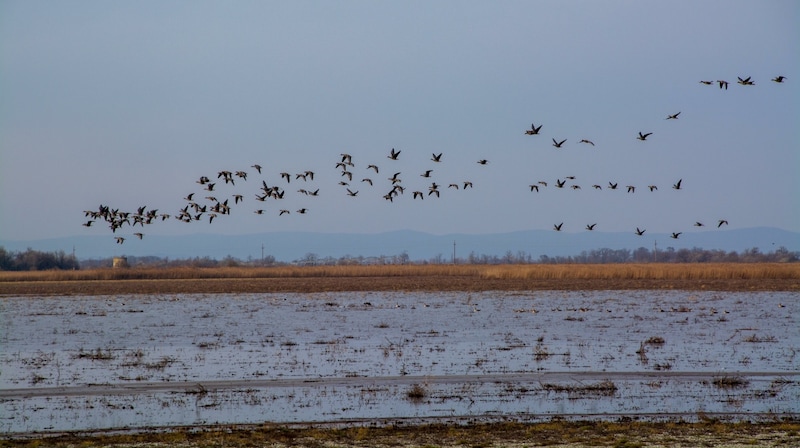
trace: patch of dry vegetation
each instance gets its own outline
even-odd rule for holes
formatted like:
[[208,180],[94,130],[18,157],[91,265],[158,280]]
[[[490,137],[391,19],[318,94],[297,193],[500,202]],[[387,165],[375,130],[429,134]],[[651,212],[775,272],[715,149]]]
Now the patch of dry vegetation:
[[154,432],[108,435],[90,435],[70,434],[34,439],[0,438],[0,447],[58,447],[79,446],[88,448],[105,446],[126,447],[159,446],[182,447],[220,446],[253,447],[273,446],[322,447],[336,446],[347,447],[386,446],[406,447],[505,446],[509,447],[566,445],[573,446],[716,446],[733,443],[763,446],[797,446],[800,441],[800,423],[793,420],[782,420],[760,423],[729,423],[707,418],[694,423],[680,421],[670,422],[634,422],[572,421],[553,420],[541,423],[497,423],[367,426],[355,426],[340,428],[311,427],[297,428],[271,425],[210,427],[197,429],[178,429],[168,432]]
[[200,267],[105,269],[69,271],[0,272],[0,295],[85,295],[179,293],[234,293],[415,290],[436,291],[555,290],[674,289],[800,291],[800,263],[705,263],[701,264],[586,264],[552,265],[533,264],[517,265],[410,265],[279,267],[238,267],[204,268]]

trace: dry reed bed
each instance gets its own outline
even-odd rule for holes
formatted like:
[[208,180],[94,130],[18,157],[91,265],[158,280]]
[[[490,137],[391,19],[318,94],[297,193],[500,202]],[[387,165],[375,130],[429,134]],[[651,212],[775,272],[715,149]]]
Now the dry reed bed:
[[101,269],[72,271],[56,271],[0,272],[0,282],[77,281],[106,280],[156,280],[233,279],[303,278],[454,277],[469,277],[481,279],[518,280],[717,280],[745,279],[750,280],[800,280],[800,263],[719,263],[697,264],[584,264],[550,265],[406,265],[286,267],[160,268]]

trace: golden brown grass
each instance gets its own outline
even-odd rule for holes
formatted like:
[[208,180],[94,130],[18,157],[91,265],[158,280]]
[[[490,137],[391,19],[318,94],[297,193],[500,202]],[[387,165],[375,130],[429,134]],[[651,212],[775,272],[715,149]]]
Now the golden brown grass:
[[144,280],[309,278],[388,277],[475,277],[485,279],[517,279],[530,280],[575,279],[596,280],[600,279],[619,280],[717,280],[740,279],[800,280],[800,263],[738,263],[664,264],[582,264],[548,265],[533,264],[519,265],[406,265],[283,267],[161,268],[96,269],[92,270],[65,271],[57,270],[50,271],[0,272],[0,282],[64,281],[83,280]]

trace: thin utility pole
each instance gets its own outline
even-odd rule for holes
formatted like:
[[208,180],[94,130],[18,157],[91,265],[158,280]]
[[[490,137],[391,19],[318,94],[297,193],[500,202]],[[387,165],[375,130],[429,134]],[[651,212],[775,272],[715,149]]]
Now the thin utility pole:
[[654,263],[657,262],[657,242],[658,241],[654,240],[654,246],[653,257],[653,261]]
[[454,239],[453,246],[453,257],[452,264],[456,265],[456,242]]

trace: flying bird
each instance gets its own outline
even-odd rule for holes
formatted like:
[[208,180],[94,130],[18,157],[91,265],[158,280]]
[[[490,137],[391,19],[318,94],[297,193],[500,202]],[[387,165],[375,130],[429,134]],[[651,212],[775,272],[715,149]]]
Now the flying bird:
[[679,111],[680,112],[670,115],[668,115],[666,119],[677,119],[681,112]]
[[261,172],[262,166],[258,165],[259,164],[255,164],[251,166],[251,167],[256,169],[259,174],[261,174]]
[[440,162],[443,153],[439,153],[438,155],[436,154],[432,154],[432,156],[431,160],[435,162]]
[[533,185],[530,185],[530,190],[532,193],[535,189],[536,192],[539,192],[539,186],[535,184],[531,184]]
[[635,191],[635,186],[629,185],[627,186],[626,186],[628,194],[629,193],[634,193]]
[[751,77],[748,76],[747,78],[743,79],[741,77],[737,77],[738,79],[737,83],[741,85],[746,85],[744,86],[751,85],[755,85],[755,84],[752,80],[751,82]]
[[477,163],[483,165],[485,165],[489,163],[488,160],[484,159],[482,159],[477,162]]
[[568,140],[566,139],[565,139],[559,142],[557,141],[553,138],[552,140],[553,142],[552,146],[553,146],[556,148],[561,148],[563,144]]
[[652,135],[652,132],[644,134],[641,132],[639,132],[639,134],[637,138],[638,139],[642,141],[644,141],[646,140],[648,136]]
[[586,226],[586,230],[590,231],[594,230],[594,228],[596,225],[596,223],[589,225]]
[[676,182],[678,183],[673,184],[672,188],[678,190],[682,189],[681,188],[682,179],[678,179],[680,180]]
[[377,173],[379,172],[379,168],[375,165],[373,164],[371,164],[367,166],[367,169],[372,169]]
[[713,81],[710,81],[703,80],[699,81],[701,84],[708,85],[712,85],[713,83]]
[[554,230],[557,231],[561,231],[562,225],[563,227],[563,222],[559,223],[561,224],[554,225]]
[[142,239],[144,235],[142,233],[136,232],[138,233],[134,233],[134,237],[135,236],[141,240]]
[[125,239],[124,237],[115,237],[116,243],[119,244],[123,244]]
[[433,170],[427,170],[422,174],[419,176],[424,177],[428,178],[431,177],[431,174]]
[[722,226],[723,225],[728,225],[728,221],[723,219],[720,219],[718,222],[718,228]]
[[694,223],[694,226],[699,227],[701,227],[705,225],[701,222],[698,221]]
[[719,87],[721,89],[725,88],[723,89],[727,90],[728,88],[728,82],[723,80],[717,80]]
[[397,151],[393,148],[392,148],[389,155],[387,157],[393,160],[398,160],[398,157],[401,152],[402,151],[398,150]]
[[531,127],[531,129],[530,130],[526,130],[525,133],[527,135],[538,135],[542,125],[539,125],[537,128],[532,122]]
[[86,227],[90,227],[94,222],[93,220],[91,220],[87,221],[88,222],[81,224]]
[[656,185],[648,185],[648,187],[651,192],[656,190],[658,189]]
[[578,142],[581,143],[590,144],[591,146],[595,146],[595,145],[592,141],[585,139],[583,139]]
[[678,239],[682,232],[673,232],[670,237],[673,239]]
[[637,226],[636,231],[636,235],[641,236],[646,232],[646,229],[639,229]]
[[774,82],[779,83],[783,83],[785,79],[787,79],[786,77],[782,76],[776,76],[775,78],[771,79]]
[[358,192],[359,191],[353,191],[348,188],[347,190],[348,194],[348,195],[353,197],[357,196]]

